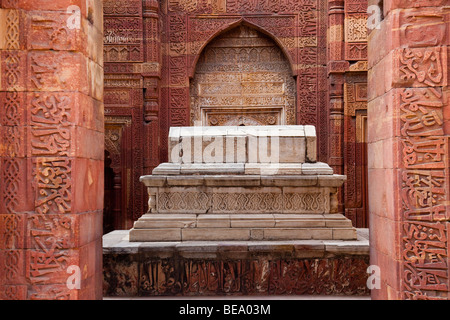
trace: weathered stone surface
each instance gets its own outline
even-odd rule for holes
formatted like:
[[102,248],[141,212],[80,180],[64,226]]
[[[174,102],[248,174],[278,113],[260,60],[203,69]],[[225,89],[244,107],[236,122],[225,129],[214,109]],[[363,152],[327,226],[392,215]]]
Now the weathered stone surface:
[[[275,226],[275,220],[273,215],[253,214],[241,215],[243,214],[236,214],[234,215],[230,215],[231,223],[231,228],[271,228]],[[264,237],[262,233],[262,238]]]
[[154,229],[163,228],[193,228],[197,226],[197,216],[190,214],[179,214],[163,215],[147,214],[140,218],[135,224],[135,228],[142,229],[149,229],[156,228]]
[[[337,213],[338,209],[336,199],[338,189],[345,180],[345,176],[333,175],[333,170],[325,163],[305,163],[306,157],[310,161],[316,157],[315,150],[312,146],[307,150],[305,134],[308,133],[308,143],[315,143],[315,127],[294,126],[276,127],[216,127],[208,128],[198,127],[172,128],[169,138],[169,148],[182,155],[187,153],[193,156],[200,152],[205,152],[209,146],[205,142],[224,140],[230,135],[234,137],[239,136],[246,139],[247,157],[240,163],[223,163],[223,144],[218,147],[221,159],[220,163],[213,162],[197,162],[190,158],[185,164],[183,159],[163,164],[153,171],[154,175],[141,177],[141,181],[147,186],[149,197],[149,213],[137,222],[131,232],[131,241],[145,241],[145,231],[151,233],[147,241],[156,241],[159,228],[179,228],[179,232],[170,229],[170,234],[159,241],[178,241],[181,233],[181,241],[250,240],[327,239],[336,239],[340,237],[347,239],[356,239],[356,232],[352,232],[351,222],[340,214],[336,214],[331,220],[326,219],[324,214]],[[265,155],[280,151],[280,156],[273,158],[274,162],[268,162],[257,156],[251,155],[261,146],[258,139],[269,136],[273,139],[270,144],[262,143],[270,149],[264,151]],[[181,217],[185,214],[186,218],[172,220],[171,214]],[[274,168],[281,171],[270,174],[268,170]],[[196,143],[200,149],[192,153]],[[245,163],[253,158],[255,162]],[[337,228],[342,232],[333,232]]]
[[[449,247],[448,240],[448,194],[449,176],[441,171],[448,167],[448,134],[445,123],[449,102],[444,93],[448,84],[448,35],[444,35],[449,26],[447,9],[448,1],[420,1],[393,0],[384,2],[385,17],[378,29],[374,29],[369,38],[369,60],[368,97],[371,108],[369,114],[368,176],[370,181],[369,193],[371,238],[371,260],[380,267],[380,272],[389,275],[381,281],[381,289],[372,291],[373,299],[425,299],[434,300],[447,299],[450,291]],[[435,120],[425,125],[421,119],[433,113]],[[437,259],[431,259],[430,252],[435,252]]]
[[[147,214],[136,223],[131,235],[138,229],[137,236],[130,241],[153,241],[159,229],[172,228],[168,231],[170,235],[163,236],[163,241],[211,241],[226,240],[230,241],[253,240],[280,240],[303,239],[327,239],[356,240],[356,232],[350,221],[341,215],[291,214],[231,214],[227,215],[217,214],[183,215],[175,214]],[[178,232],[174,232],[176,227],[182,235],[181,240],[178,239]],[[145,235],[146,230],[152,235],[146,240]],[[242,229],[234,232],[230,229]],[[218,231],[217,235],[214,230]]]
[[312,228],[309,227],[305,228],[282,228],[264,229],[264,239],[269,240],[283,240],[287,239],[310,240],[308,239],[324,240],[333,239],[333,230],[326,228]]
[[[22,299],[40,300],[101,299],[102,217],[104,185],[104,136],[102,39],[100,29],[94,30],[103,23],[101,2],[81,1],[3,1],[0,10],[0,135],[1,144],[0,161],[0,230],[2,243],[0,247],[0,298],[9,300]],[[70,5],[77,5],[78,26],[70,29],[68,20],[72,14],[66,11]],[[95,23],[90,18],[97,16]]]
[[290,164],[288,163],[281,163],[266,165],[268,164],[249,163],[245,163],[245,174],[252,175],[302,175],[302,165],[295,163]]
[[303,163],[302,166],[302,173],[306,175],[331,175],[333,174],[333,170],[328,164],[324,163]]
[[181,164],[173,163],[165,163],[158,166],[158,167],[153,170],[153,175],[160,175],[164,176],[165,175],[179,175],[181,172]]
[[205,176],[204,178],[206,186],[213,187],[258,187],[261,185],[260,176],[258,175],[249,175],[243,176],[233,175],[232,177],[228,176]]
[[135,242],[153,242],[176,241],[182,241],[182,229],[176,228],[155,228],[153,229],[133,229],[134,231],[130,235],[130,241]]
[[221,163],[197,164],[181,164],[180,171],[181,174],[188,175],[197,174],[210,175],[233,174],[237,175],[242,174],[246,171],[245,170],[244,164],[236,163],[227,164]]
[[203,241],[207,240],[214,241],[247,241],[251,239],[250,232],[250,228],[225,228],[209,227],[211,228],[187,229],[181,229],[182,237],[182,241]]
[[[161,243],[131,243],[125,240],[127,232],[116,231],[104,236],[104,294],[109,297],[144,296],[179,295],[183,296],[202,295],[232,295],[249,296],[257,294],[272,295],[306,294],[335,295],[368,295],[369,291],[366,285],[368,275],[366,271],[369,265],[369,240],[361,236],[362,230],[358,230],[358,241],[312,240],[282,241],[235,241],[231,242],[217,241],[204,241]],[[197,280],[200,274],[204,275],[201,282]],[[292,274],[299,275],[292,280]]]
[[[230,228],[231,226],[231,216],[229,215],[221,215],[223,214],[211,215],[206,214],[204,215],[198,215],[197,218],[197,228]],[[205,240],[211,240],[206,238],[205,238]],[[199,231],[202,232],[203,230]]]
[[[316,133],[314,127],[309,126],[306,132],[304,126],[271,126],[249,127],[228,127],[194,127],[172,128],[169,137],[169,145],[170,163],[176,163],[200,165],[205,164],[268,163],[304,163],[308,157],[310,162],[317,158],[316,149],[312,147],[316,142]],[[309,143],[308,156],[306,150],[306,139]]]

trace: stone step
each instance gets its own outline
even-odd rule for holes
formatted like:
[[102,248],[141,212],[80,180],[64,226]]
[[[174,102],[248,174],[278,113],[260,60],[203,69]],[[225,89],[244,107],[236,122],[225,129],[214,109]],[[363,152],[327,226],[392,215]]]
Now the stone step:
[[209,215],[177,214],[146,214],[137,222],[130,233],[130,241],[218,241],[227,240],[231,241],[250,240],[305,240],[309,239],[332,240],[356,240],[356,232],[350,221],[340,214],[312,215],[264,214]]
[[356,230],[353,228],[162,228],[158,229],[132,229],[130,233],[130,241],[135,242],[160,242],[183,241],[240,241],[263,240],[356,240]]
[[276,176],[283,175],[322,175],[333,176],[333,169],[326,163],[317,162],[315,163],[270,163],[266,164],[256,163],[189,163],[185,164],[175,163],[164,163],[160,165],[152,171],[153,175],[159,176],[172,175],[170,176],[189,175],[268,175],[272,175]]
[[231,175],[227,171],[228,175],[213,175],[213,176],[197,174],[198,175],[163,175],[143,176],[139,179],[145,186],[150,188],[165,187],[208,186],[231,187],[244,187],[249,186],[253,187],[257,186],[270,187],[324,187],[337,188],[342,186],[346,179],[346,176],[338,175],[299,175],[295,174],[291,175]]
[[137,221],[134,226],[135,229],[160,228],[256,228],[286,228],[325,227],[348,228],[352,226],[350,221],[341,215],[333,214],[272,214],[202,214],[198,215],[194,214],[146,214]]

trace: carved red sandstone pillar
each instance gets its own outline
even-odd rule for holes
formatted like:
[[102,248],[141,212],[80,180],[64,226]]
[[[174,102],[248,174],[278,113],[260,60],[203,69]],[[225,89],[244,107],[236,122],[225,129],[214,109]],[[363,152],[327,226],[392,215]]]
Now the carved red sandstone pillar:
[[0,11],[0,64],[1,68],[0,93],[0,135],[1,139],[0,182],[0,299],[100,299],[102,295],[102,244],[103,160],[103,123],[102,14],[101,1],[70,0],[40,1],[2,0]]
[[448,242],[450,213],[448,206],[449,196],[449,170],[448,145],[450,110],[448,95],[448,51],[450,26],[447,0],[393,0],[384,2],[384,19],[379,30],[375,29],[369,36],[369,105],[368,109],[369,131],[369,190],[370,212],[371,264],[381,267],[381,289],[371,291],[374,299],[449,299],[449,246]]
[[150,173],[154,168],[160,164],[158,147],[159,135],[160,92],[161,66],[161,38],[160,33],[159,2],[155,0],[147,0],[143,2],[144,33],[145,41],[145,60],[143,73],[144,81],[144,119],[145,123],[144,127],[146,136],[144,150],[144,165],[143,172],[146,174]]
[[[328,43],[328,59],[329,103],[329,157],[328,162],[336,174],[342,174],[344,162],[343,153],[344,105],[344,90],[345,72],[349,65],[344,56],[344,22],[345,16],[344,5],[344,1],[330,1],[328,3],[328,11],[329,17],[328,26],[329,30]],[[343,204],[342,191],[339,195],[340,211],[343,211]]]

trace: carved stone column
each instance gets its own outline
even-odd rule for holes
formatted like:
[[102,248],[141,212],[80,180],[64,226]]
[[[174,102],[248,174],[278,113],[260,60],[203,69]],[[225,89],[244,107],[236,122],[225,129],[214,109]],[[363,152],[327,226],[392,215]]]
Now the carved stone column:
[[369,102],[368,109],[369,131],[369,190],[370,212],[371,264],[380,266],[381,286],[380,290],[372,290],[372,297],[376,299],[449,299],[449,246],[448,242],[450,221],[449,204],[449,165],[448,150],[449,122],[448,80],[449,10],[444,5],[449,1],[435,0],[412,1],[400,0],[384,1],[385,18],[378,29],[374,29],[369,36]]
[[161,36],[159,12],[160,12],[159,1],[153,0],[148,0],[143,2],[143,14],[144,36],[145,55],[143,67],[144,99],[144,141],[143,174],[151,173],[154,168],[160,164],[159,149],[159,135],[160,93],[161,65]]
[[[328,37],[328,59],[329,103],[329,158],[328,162],[333,169],[338,174],[342,174],[344,162],[343,155],[344,104],[344,90],[345,72],[349,65],[344,56],[344,20],[345,16],[344,7],[344,1],[328,1],[329,24]],[[340,210],[343,210],[343,198],[341,192],[339,198]]]
[[158,1],[152,0],[143,1],[143,16],[144,38],[145,43],[143,72],[144,80],[144,119],[146,123],[158,120],[159,110],[159,88],[161,51],[159,11],[159,5]]
[[1,67],[0,92],[1,153],[0,172],[0,299],[102,299],[102,239],[103,161],[103,81],[102,14],[101,1],[72,1],[70,8],[64,1],[23,1],[9,0],[2,2],[0,10],[0,63]]

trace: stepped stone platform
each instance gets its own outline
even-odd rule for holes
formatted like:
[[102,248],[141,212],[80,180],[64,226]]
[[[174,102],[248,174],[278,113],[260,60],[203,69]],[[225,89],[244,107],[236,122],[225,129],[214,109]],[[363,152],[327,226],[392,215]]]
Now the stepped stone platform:
[[285,126],[281,127],[213,127],[171,128],[169,143],[169,162],[161,164],[149,175],[141,178],[149,193],[149,212],[141,217],[130,231],[116,231],[103,237],[104,297],[184,296],[250,296],[313,295],[366,296],[370,293],[366,283],[368,277],[369,255],[368,230],[354,229],[350,221],[338,211],[337,192],[347,177],[333,174],[333,170],[325,163],[317,162],[315,128],[311,126]]
[[357,239],[348,241],[336,240],[248,241],[206,241],[130,242],[130,230],[116,231],[103,236],[103,268],[104,272],[103,285],[105,297],[146,297],[169,296],[177,297],[234,296],[301,296],[305,295],[332,296],[367,296],[371,293],[367,286],[369,259],[369,236],[368,229],[357,229]]
[[348,219],[338,212],[337,192],[347,177],[333,174],[333,170],[325,163],[317,162],[316,145],[316,132],[313,126],[265,126],[259,127],[203,127],[171,128],[169,136],[169,147],[170,161],[157,167],[150,176],[140,177],[149,193],[149,212],[140,218],[130,232],[130,242],[189,241],[215,241],[290,240],[356,240],[356,230]]

